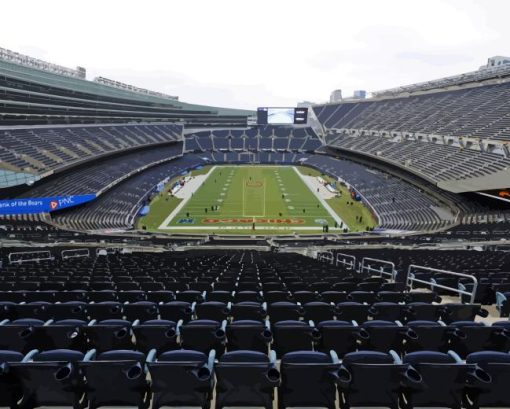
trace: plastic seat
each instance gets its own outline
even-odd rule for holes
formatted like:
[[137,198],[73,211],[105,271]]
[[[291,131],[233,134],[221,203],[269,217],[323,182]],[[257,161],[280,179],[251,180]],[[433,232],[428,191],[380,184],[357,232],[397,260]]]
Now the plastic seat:
[[369,312],[370,316],[375,320],[380,320],[393,321],[402,320],[404,312],[402,305],[392,302],[378,302],[371,305]]
[[205,319],[219,321],[221,322],[229,317],[230,311],[228,304],[222,302],[212,301],[207,301],[202,303],[201,303],[196,306],[196,314],[198,319]]
[[405,310],[406,321],[439,321],[442,311],[442,305],[433,304],[422,302],[414,302],[406,305]]
[[320,296],[316,293],[312,291],[296,291],[292,293],[292,299],[296,302],[300,302],[298,303],[304,304],[316,301],[318,301],[319,297]]
[[492,347],[492,342],[495,332],[495,328],[480,322],[466,321],[458,321],[449,324],[450,333],[449,331],[450,344],[449,348],[455,351],[461,358],[465,358],[468,354],[489,349]]
[[231,291],[213,290],[215,291],[208,292],[206,296],[207,301],[213,301],[226,303],[234,301],[233,300],[233,296]]
[[412,384],[420,382],[419,376],[414,371],[410,371],[407,366],[402,364],[396,352],[387,353],[372,351],[359,351],[346,354],[342,361],[342,367],[339,373],[338,381],[340,397],[340,407],[346,409],[353,407],[387,407],[394,409],[399,409],[399,398],[403,385]]
[[322,321],[326,321],[334,319],[335,313],[335,306],[331,304],[317,301],[304,304],[303,308],[304,310],[304,319],[307,321],[313,320],[315,323],[319,323]]
[[175,296],[173,292],[164,290],[158,290],[156,291],[147,291],[146,293],[147,301],[153,302],[156,303],[167,303],[175,300]]
[[88,316],[87,307],[88,306],[85,302],[77,301],[69,301],[67,302],[59,303],[55,303],[47,306],[47,314],[51,319],[56,320],[74,319],[79,320],[86,320]]
[[148,408],[150,401],[150,393],[149,384],[145,367],[146,357],[142,352],[125,350],[111,350],[91,357],[90,361],[83,361],[79,365],[87,380],[86,394],[88,401],[89,409],[95,409],[102,406],[133,406],[143,409]]
[[336,406],[335,402],[336,394],[336,381],[340,364],[335,355],[327,354],[321,352],[305,351],[298,351],[285,354],[282,358],[280,367],[281,375],[281,385],[278,391],[278,396],[279,408],[312,406],[313,407],[324,407],[330,409],[334,409]]
[[196,290],[186,290],[184,291],[180,291],[176,293],[176,300],[178,301],[182,301],[191,303],[195,302],[199,303],[204,301],[204,299],[203,292]]
[[269,305],[272,303],[289,301],[291,297],[289,293],[287,291],[279,290],[277,291],[264,291],[263,295],[264,301],[268,303]]
[[490,378],[490,383],[483,383],[481,387],[472,386],[467,388],[466,393],[468,399],[466,400],[468,408],[493,407],[510,407],[510,395],[507,388],[510,384],[510,354],[501,352],[491,351],[481,351],[469,354],[466,358],[466,363],[475,365],[483,370]]
[[158,307],[161,319],[177,322],[181,320],[184,322],[190,321],[194,312],[194,307],[191,303],[183,301],[173,301],[168,303],[160,304]]
[[243,291],[235,291],[233,299],[234,303],[247,302],[255,302],[260,303],[264,301],[262,296],[260,292],[256,291],[250,291],[247,290]]
[[228,351],[245,350],[249,350],[267,353],[269,345],[272,340],[272,334],[268,322],[264,323],[252,320],[238,320],[228,324],[226,329],[227,335],[227,347]]
[[394,350],[400,353],[403,349],[403,339],[406,329],[397,323],[390,321],[384,321],[374,320],[372,321],[367,321],[360,325],[368,334],[367,338],[363,339],[362,344],[362,349],[375,351],[386,352],[390,350]]
[[99,352],[102,352],[112,350],[130,350],[134,349],[134,345],[132,342],[132,337],[131,322],[119,319],[109,319],[93,323],[83,328],[89,340],[91,346]]
[[158,308],[156,304],[152,302],[148,301],[141,301],[137,302],[124,304],[123,308],[124,314],[127,320],[132,321],[138,320],[142,321],[146,321],[158,318]]
[[127,291],[118,291],[117,294],[118,301],[122,303],[135,303],[139,302],[146,301],[146,292],[141,290],[131,290]]
[[34,334],[30,343],[31,348],[42,350],[52,350],[65,349],[86,352],[88,348],[88,342],[83,328],[87,326],[87,322],[82,320],[70,319],[66,319],[53,322],[50,325],[46,325],[34,327]]
[[317,328],[320,333],[320,337],[317,342],[317,349],[322,352],[327,353],[333,349],[339,357],[343,357],[347,353],[356,351],[358,342],[368,337],[368,333],[360,327],[356,326],[351,322],[343,321],[331,320],[329,321],[323,321],[317,324]]
[[304,312],[303,307],[295,303],[287,301],[273,303],[268,305],[268,314],[270,320],[273,324],[280,321],[293,320],[299,320],[303,316]]
[[226,406],[250,406],[263,407],[267,409],[272,409],[273,406],[274,388],[278,386],[280,382],[280,376],[276,366],[276,356],[274,352],[270,354],[271,359],[265,354],[261,352],[241,350],[224,354],[216,365],[215,369],[217,381],[216,390],[216,408],[222,408]]
[[159,353],[171,350],[179,349],[177,325],[175,322],[167,320],[149,320],[137,325],[133,325],[132,329],[135,336],[135,340],[136,349],[142,352],[147,353],[154,348],[158,354]]
[[231,315],[233,318],[233,320],[257,320],[264,321],[266,317],[266,312],[263,305],[259,303],[255,302],[246,301],[238,303],[232,305],[231,311]]
[[221,322],[210,320],[195,320],[187,323],[180,327],[181,341],[183,349],[200,351],[206,353],[213,349],[215,350],[217,355],[220,356],[225,351],[226,337],[226,321]]
[[379,291],[377,294],[377,299],[379,302],[383,302],[400,303],[405,302],[407,298],[407,294],[401,291]]
[[487,310],[481,308],[480,304],[462,304],[450,303],[441,305],[442,308],[441,319],[447,324],[457,321],[474,321],[477,315],[484,317],[488,316]]
[[102,302],[94,303],[89,303],[86,308],[87,308],[87,312],[90,319],[102,320],[113,319],[121,319],[123,316],[123,306],[121,303],[112,301],[106,301]]
[[440,352],[422,351],[417,351],[404,356],[403,362],[412,366],[420,375],[422,379],[423,385],[415,388],[409,388],[406,394],[406,398],[411,407],[445,407],[459,409],[463,406],[463,398],[467,385],[471,384],[479,386],[486,383],[483,371],[479,371],[475,372],[474,366],[463,364],[458,355],[451,351],[446,354]]
[[34,343],[35,335],[35,327],[42,326],[44,325],[44,321],[35,319],[20,319],[8,322],[2,322],[0,325],[0,350],[8,350],[26,353],[30,351]]
[[449,330],[447,326],[437,321],[411,321],[406,324],[408,329],[404,335],[405,339],[405,350],[407,353],[424,350],[443,352],[447,352],[449,339],[448,334]]
[[272,326],[273,334],[273,342],[272,346],[279,358],[288,352],[313,350],[314,342],[319,338],[320,334],[316,328],[312,327],[309,323],[301,321],[281,321],[276,323]]
[[151,377],[151,390],[153,394],[152,403],[152,409],[158,409],[164,406],[198,406],[204,409],[209,408],[214,386],[214,363],[215,355],[214,351],[209,352],[209,356],[199,351],[178,350],[165,352],[158,356],[156,361],[147,363]]
[[10,370],[9,365],[13,363],[21,362],[24,356],[20,351],[0,350],[0,407],[6,407],[15,408],[17,402],[22,398],[22,392],[20,383],[17,377]]
[[25,357],[22,363],[11,364],[11,370],[15,376],[21,383],[23,394],[19,407],[61,406],[71,406],[78,409],[85,389],[85,380],[77,365],[78,362],[83,360],[85,355],[79,351],[58,349],[49,351],[39,352],[35,351],[29,356]]
[[336,305],[336,310],[335,314],[338,320],[349,321],[364,322],[368,320],[369,310],[369,305],[359,303],[355,302],[344,302]]
[[331,290],[332,291],[325,291],[320,294],[322,302],[332,303],[336,306],[339,302],[340,303],[348,301],[348,293],[344,292]]

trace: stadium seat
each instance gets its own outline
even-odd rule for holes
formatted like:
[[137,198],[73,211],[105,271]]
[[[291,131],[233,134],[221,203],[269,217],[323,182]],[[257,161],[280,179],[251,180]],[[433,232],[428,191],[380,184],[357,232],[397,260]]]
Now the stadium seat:
[[214,301],[207,301],[202,303],[201,303],[196,306],[196,314],[198,319],[205,319],[209,320],[222,321],[228,319],[230,312],[230,305],[222,302]]
[[181,339],[181,344],[184,349],[199,351],[205,353],[213,349],[215,350],[217,355],[221,356],[225,350],[226,340],[226,331],[227,321],[222,322],[210,320],[201,319],[191,321],[183,325],[179,328]]
[[106,319],[108,320],[95,321],[91,321],[83,330],[87,336],[91,347],[101,353],[106,351],[115,350],[130,350],[134,349],[134,345],[132,342],[132,325],[129,321],[118,319]]
[[436,321],[409,321],[406,325],[408,329],[404,335],[405,337],[405,349],[406,353],[424,350],[443,352],[447,352],[449,339],[449,328],[444,323]]
[[406,328],[402,326],[399,322],[372,320],[374,321],[366,321],[360,325],[366,332],[368,336],[362,340],[362,349],[384,352],[391,350],[401,352],[403,347],[403,337],[406,332]]
[[233,304],[231,310],[231,315],[234,320],[257,320],[264,321],[266,317],[266,311],[264,305],[257,302],[245,301]]
[[227,347],[228,351],[247,350],[256,351],[264,353],[268,353],[268,348],[273,338],[272,331],[271,333],[269,322],[263,323],[259,321],[247,320],[237,320],[228,324],[226,329],[227,333]]
[[5,320],[0,323],[0,350],[8,350],[26,353],[30,351],[34,343],[35,333],[35,327],[44,326],[45,322],[37,319],[16,319],[18,320],[11,321]]
[[323,321],[317,324],[317,328],[320,333],[317,343],[317,350],[321,352],[328,353],[332,350],[340,357],[343,357],[347,353],[356,351],[359,340],[366,339],[369,335],[365,330],[350,322],[344,321],[331,320],[329,321]]
[[0,406],[14,408],[22,396],[22,390],[18,379],[10,370],[10,364],[21,362],[24,356],[21,352],[5,350],[0,350]]
[[330,409],[336,408],[336,382],[340,365],[338,359],[334,353],[330,354],[326,354],[321,352],[305,351],[296,351],[287,353],[281,358],[281,385],[278,391],[278,400],[280,408],[304,406],[313,407],[324,407]]
[[403,320],[403,315],[404,313],[403,306],[394,302],[378,302],[371,305],[369,312],[370,316],[375,320],[381,320],[392,321]]
[[135,336],[135,340],[136,349],[146,354],[153,349],[158,353],[171,350],[179,349],[177,325],[175,322],[166,320],[150,320],[140,323],[136,323],[131,327]]
[[82,352],[64,349],[59,349],[42,352],[33,351],[25,356],[21,362],[11,364],[10,369],[15,377],[21,384],[23,397],[18,407],[64,406],[81,407],[81,402],[85,389],[85,380],[78,366],[80,362],[84,360],[85,356]]
[[416,387],[407,388],[406,399],[411,407],[437,407],[460,408],[463,406],[463,399],[467,385],[474,385],[480,387],[489,384],[489,378],[483,370],[477,370],[472,366],[464,364],[458,356],[450,350],[447,354],[439,352],[423,351],[418,351],[404,355],[403,362],[412,366],[420,375],[423,381],[423,385]]
[[273,341],[272,348],[276,351],[278,358],[289,352],[300,351],[313,350],[313,345],[315,341],[321,335],[311,322],[311,324],[301,321],[292,321],[279,321],[272,326],[273,334]]
[[147,357],[142,352],[123,350],[111,350],[97,354],[93,352],[78,365],[84,374],[87,381],[86,393],[89,409],[95,409],[102,406],[134,406],[140,408],[148,408],[150,401],[149,383],[147,379],[146,361],[149,362],[153,359],[154,353],[150,353]]
[[484,382],[477,385],[471,385],[466,388],[467,399],[465,400],[467,408],[494,407],[506,407],[510,406],[510,397],[508,391],[508,385],[510,385],[510,356],[507,352],[483,351],[469,354],[466,358],[466,363],[470,364],[482,369],[486,375],[483,379],[490,382]]
[[215,367],[215,371],[217,380],[216,391],[216,407],[221,408],[228,406],[260,406],[266,409],[272,409],[274,390],[280,383],[280,375],[276,367],[276,354],[272,352],[269,359],[266,353],[252,351],[240,350],[238,351],[228,352],[221,357]]
[[188,302],[180,301],[174,301],[166,303],[159,304],[158,308],[160,315],[160,319],[167,320],[177,322],[181,320],[186,323],[186,322],[190,321],[194,312],[195,308],[194,304]]
[[402,391],[402,387],[421,385],[421,376],[403,364],[395,352],[387,353],[371,351],[350,352],[343,357],[341,370],[338,375],[338,382],[340,397],[340,407],[347,409],[353,407],[369,407],[380,406],[395,409],[399,408],[399,397]]
[[179,350],[165,352],[159,355],[156,360],[148,361],[147,364],[151,376],[152,406],[154,409],[158,409],[164,406],[198,406],[202,408],[209,408],[210,402],[213,394],[214,382],[214,366],[215,354],[212,350],[208,356],[202,352],[185,350]]
[[355,302],[343,302],[336,305],[336,312],[335,314],[339,320],[348,321],[364,322],[368,320],[369,312],[369,305],[359,303]]

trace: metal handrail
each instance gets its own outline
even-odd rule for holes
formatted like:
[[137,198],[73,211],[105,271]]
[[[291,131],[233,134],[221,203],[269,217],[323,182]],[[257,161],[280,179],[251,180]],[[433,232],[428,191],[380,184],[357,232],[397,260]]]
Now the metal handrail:
[[[382,276],[385,275],[389,275],[394,280],[396,275],[395,265],[394,263],[386,260],[376,259],[375,258],[363,257],[361,265],[361,273],[365,272],[374,272],[378,273]],[[384,267],[376,268],[371,267],[371,264],[367,264],[366,261],[370,261],[385,265],[391,267],[391,273],[384,271]]]
[[80,249],[67,249],[62,251],[61,254],[61,258],[64,260],[72,258],[86,257],[90,257],[90,252],[88,248],[82,248]]
[[[352,255],[341,253],[336,253],[336,259],[335,264],[337,267],[340,262],[343,266],[347,266],[347,270],[355,270],[356,268],[356,257]],[[351,262],[347,261],[349,260],[353,260]],[[340,259],[340,256],[342,256],[342,259]]]
[[317,258],[318,260],[323,262],[326,261],[330,263],[328,264],[333,264],[334,260],[334,257],[332,252],[328,251],[329,252],[324,252],[318,253]]
[[[9,265],[10,264],[14,264],[16,263],[21,264],[25,262],[37,261],[48,260],[53,260],[53,255],[52,257],[51,252],[46,250],[47,251],[39,251],[17,252],[13,252],[8,254]],[[41,255],[41,257],[36,257],[25,259],[21,258],[17,260],[13,260],[13,256],[20,255],[26,255]]]
[[[408,270],[407,285],[411,287],[414,282],[419,283],[426,284],[435,287],[443,289],[461,294],[470,296],[470,303],[474,303],[478,285],[478,281],[476,277],[472,275],[445,270],[411,264],[408,266]],[[471,292],[447,286],[430,281],[423,280],[416,278],[414,272],[413,274],[413,269],[417,269],[422,270],[460,277],[471,279],[473,283],[473,288]]]

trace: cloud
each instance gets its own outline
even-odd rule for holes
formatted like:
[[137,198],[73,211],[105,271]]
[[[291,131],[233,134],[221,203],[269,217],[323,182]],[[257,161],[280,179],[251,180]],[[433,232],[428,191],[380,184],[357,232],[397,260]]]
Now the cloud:
[[[232,0],[188,0],[184,2],[149,0],[143,3],[135,0],[113,1],[88,0],[86,7],[78,8],[63,0],[16,0],[2,3],[1,46],[70,67],[85,66],[92,77],[97,75],[179,96],[185,102],[253,109],[257,106],[278,106],[293,105],[300,100],[326,101],[332,89],[341,88],[347,96],[355,89],[377,90],[446,76],[476,69],[491,55],[509,55],[510,26],[506,21],[510,11],[510,2],[506,0],[429,0],[421,2],[404,0],[358,0],[354,2],[331,0],[317,0],[312,3],[304,0],[264,0],[236,2]],[[23,16],[23,24],[19,19],[8,16]]]

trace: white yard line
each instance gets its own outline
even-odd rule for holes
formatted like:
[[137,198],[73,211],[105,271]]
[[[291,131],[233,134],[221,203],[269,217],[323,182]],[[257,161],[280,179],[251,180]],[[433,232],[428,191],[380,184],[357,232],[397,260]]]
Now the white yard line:
[[265,217],[266,213],[266,178],[264,178],[263,187],[263,214]]
[[[337,222],[339,226],[343,224],[344,228],[350,229],[343,220],[338,215],[328,204],[320,194],[318,194],[309,181],[306,177],[304,177],[294,165],[293,168],[296,173],[305,184],[316,197],[322,205],[329,213],[332,218]],[[330,229],[331,231],[331,226]]]
[[[175,217],[191,198],[192,197],[191,193],[187,198],[183,199],[177,206],[167,217],[161,224],[158,228],[159,229],[169,229],[168,225],[173,218]],[[196,187],[194,191],[197,191],[204,182],[208,179],[211,174],[216,168],[216,166],[213,166],[203,179],[201,184],[200,185]]]

